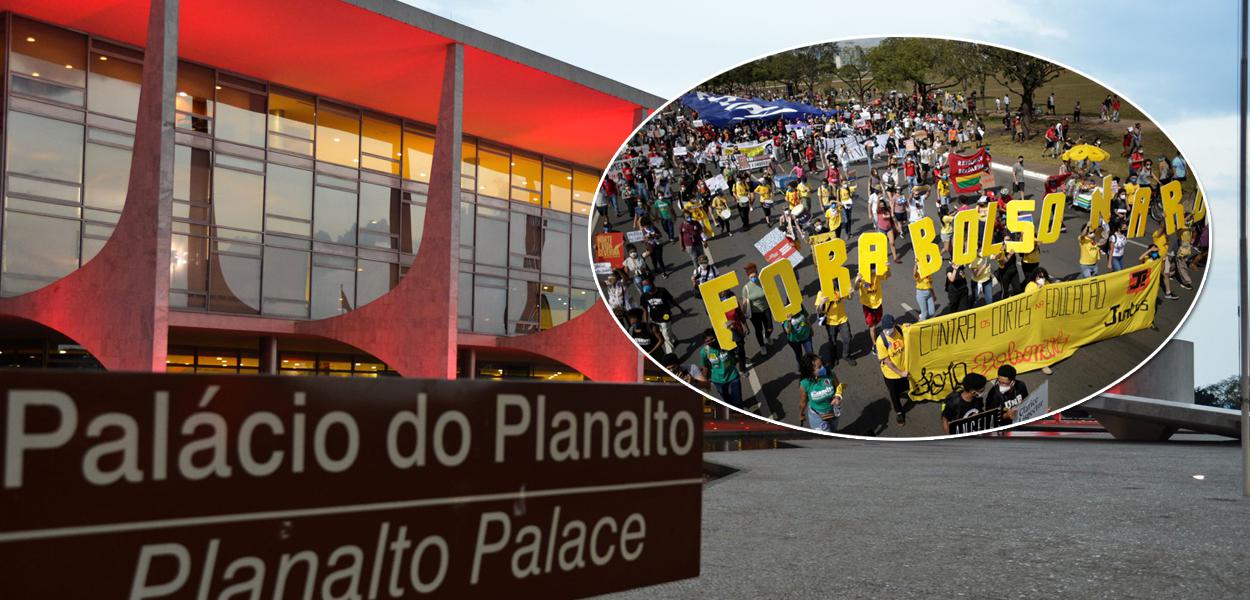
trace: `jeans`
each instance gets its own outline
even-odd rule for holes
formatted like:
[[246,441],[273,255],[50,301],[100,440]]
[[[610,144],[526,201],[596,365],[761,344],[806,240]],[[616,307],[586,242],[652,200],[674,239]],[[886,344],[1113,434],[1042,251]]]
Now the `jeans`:
[[813,410],[809,406],[807,409],[807,427],[812,430],[826,432],[836,432],[839,418],[836,417],[827,421],[821,419],[820,414]]
[[656,245],[650,252],[650,259],[654,272],[667,275],[668,269],[663,257],[663,245]]
[[1111,268],[1112,272],[1118,271],[1123,269],[1123,256],[1116,257],[1115,255],[1110,258]]
[[660,221],[661,227],[664,232],[669,240],[674,239],[674,224],[672,219],[661,218]]
[[1092,265],[1080,265],[1081,273],[1081,278],[1089,278],[1098,275],[1098,264],[1096,263]]
[[977,290],[977,300],[983,305],[987,305],[993,303],[993,279],[982,282],[976,282]]
[[734,407],[739,408],[744,408],[742,397],[741,381],[740,377],[736,377],[732,380],[725,383],[720,383],[712,382],[722,400]]
[[850,320],[846,322],[838,325],[826,325],[825,327],[831,346],[831,355],[828,364],[835,366],[841,358],[849,357],[850,353],[852,334],[850,327]]
[[934,293],[932,289],[924,289],[926,290],[916,289],[916,299],[918,304],[919,318],[922,321],[936,315],[936,303]]
[[747,231],[750,227],[749,219],[750,207],[749,205],[738,205],[738,212],[742,222],[741,231]]
[[620,208],[618,202],[618,197],[615,193],[607,196],[607,199],[612,207],[618,217],[621,213]]
[[802,357],[806,354],[814,354],[812,337],[808,339],[800,342],[789,341],[788,343],[795,355],[796,360],[796,364],[801,365]]

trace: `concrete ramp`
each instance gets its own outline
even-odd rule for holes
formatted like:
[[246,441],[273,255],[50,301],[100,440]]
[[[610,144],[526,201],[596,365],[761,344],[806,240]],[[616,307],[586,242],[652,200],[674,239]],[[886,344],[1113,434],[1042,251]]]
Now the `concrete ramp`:
[[1240,436],[1240,412],[1236,410],[1111,393],[1106,393],[1098,396],[1080,405],[1081,409],[1088,411],[1110,433],[1117,439],[1133,441],[1164,441],[1180,429],[1236,438]]

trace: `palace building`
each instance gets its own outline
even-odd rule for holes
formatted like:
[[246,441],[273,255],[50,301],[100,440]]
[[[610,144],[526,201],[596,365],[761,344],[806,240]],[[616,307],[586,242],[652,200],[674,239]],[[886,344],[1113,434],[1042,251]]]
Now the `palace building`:
[[587,230],[600,172],[630,132],[662,99],[393,0],[0,0],[3,31],[3,209],[0,213],[0,368],[103,368],[107,370],[442,378],[499,377],[633,381],[643,379],[643,362],[597,297],[589,258]]

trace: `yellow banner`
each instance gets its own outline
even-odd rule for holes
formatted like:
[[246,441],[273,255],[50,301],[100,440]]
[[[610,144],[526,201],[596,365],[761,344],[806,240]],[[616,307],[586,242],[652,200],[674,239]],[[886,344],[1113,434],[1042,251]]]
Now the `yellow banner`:
[[1050,284],[1028,294],[1022,294],[981,307],[904,326],[904,367],[909,373],[911,398],[917,401],[943,399],[960,385],[965,375],[975,371],[993,380],[1000,365],[1011,364],[1021,373],[1051,365],[1072,355],[1082,346],[1147,328],[1153,324],[1162,266],[1159,260],[1096,277]]

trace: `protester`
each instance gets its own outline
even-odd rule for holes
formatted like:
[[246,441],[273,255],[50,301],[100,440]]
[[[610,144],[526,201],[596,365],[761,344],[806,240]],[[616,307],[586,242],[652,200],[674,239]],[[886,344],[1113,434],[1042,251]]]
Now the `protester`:
[[905,425],[906,419],[906,411],[901,399],[908,394],[908,372],[900,366],[904,355],[903,340],[902,332],[896,329],[893,316],[887,314],[882,318],[880,335],[875,338],[876,355],[879,359],[881,369],[891,404],[896,414],[895,419],[899,426]]
[[742,397],[741,382],[734,355],[721,349],[717,340],[714,330],[708,328],[703,335],[703,346],[699,352],[700,363],[709,375],[709,379],[722,400],[734,407],[745,408]]
[[842,412],[841,407],[844,386],[832,372],[826,368],[821,359],[816,354],[807,354],[800,359],[800,425],[822,432],[835,432]]
[[997,378],[995,385],[991,387],[985,398],[984,407],[986,411],[1001,410],[996,426],[1009,425],[1015,421],[1018,407],[1028,396],[1029,392],[1026,384],[1016,379],[1017,373],[1015,367],[1009,364],[1002,364],[997,371]]
[[963,379],[958,389],[954,391],[944,400],[941,412],[943,433],[948,435],[952,433],[950,425],[953,422],[975,416],[984,410],[984,403],[981,395],[988,380],[984,376],[977,373],[968,373]]

